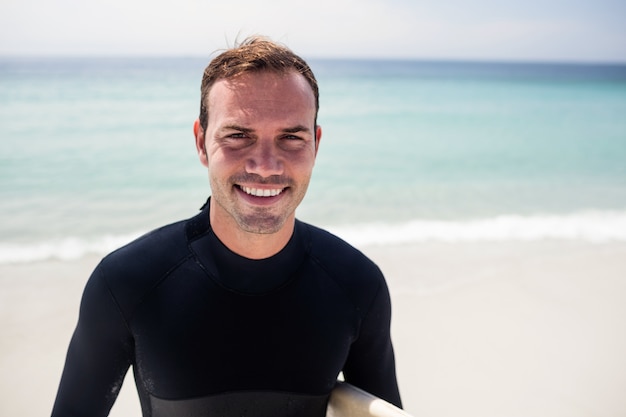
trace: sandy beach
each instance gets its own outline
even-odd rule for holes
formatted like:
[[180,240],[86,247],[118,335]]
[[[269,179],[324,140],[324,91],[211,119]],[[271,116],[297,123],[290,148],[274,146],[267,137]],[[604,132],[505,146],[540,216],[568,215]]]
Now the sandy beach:
[[[626,416],[626,354],[626,330],[626,244],[594,244],[562,241],[529,243],[429,244],[362,248],[385,271],[391,291],[394,309],[393,330],[400,386],[406,409],[416,416],[441,417],[497,417]],[[0,266],[0,323],[3,333],[0,343],[0,415],[29,417],[50,415],[68,343],[76,321],[80,296],[86,280],[99,259],[90,257],[72,262],[53,261]],[[132,378],[128,378],[110,416],[140,416]]]

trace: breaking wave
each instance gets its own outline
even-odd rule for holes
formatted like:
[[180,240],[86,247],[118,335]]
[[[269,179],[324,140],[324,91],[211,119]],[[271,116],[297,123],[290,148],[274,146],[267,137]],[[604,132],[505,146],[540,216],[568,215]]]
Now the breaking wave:
[[331,231],[354,245],[380,245],[428,242],[443,242],[450,243],[492,241],[522,241],[527,242],[545,240],[575,240],[595,243],[626,242],[626,212],[584,212],[565,215],[537,215],[533,216],[507,215],[481,219],[449,221],[435,220],[416,220],[400,224],[364,224],[330,228]]
[[[382,223],[358,224],[328,227],[328,230],[356,246],[437,242],[452,243],[514,241],[528,242],[546,240],[565,240],[595,243],[626,242],[626,212],[584,212],[564,215],[536,215],[532,216],[504,215],[490,218],[467,220],[415,220],[404,223]],[[0,242],[0,264],[33,262],[49,260],[71,261],[90,255],[102,256],[138,237],[141,233],[132,234],[113,236],[109,235],[93,239],[71,237],[27,244],[19,244]]]
[[4,243],[0,242],[0,264],[15,263],[24,263],[51,260],[56,260],[67,261],[76,260],[88,255],[103,255],[112,251],[120,247],[138,237],[141,233],[122,235],[117,236],[109,235],[94,239],[88,239],[75,237],[71,237],[60,239],[53,239],[46,241],[29,244],[18,244]]

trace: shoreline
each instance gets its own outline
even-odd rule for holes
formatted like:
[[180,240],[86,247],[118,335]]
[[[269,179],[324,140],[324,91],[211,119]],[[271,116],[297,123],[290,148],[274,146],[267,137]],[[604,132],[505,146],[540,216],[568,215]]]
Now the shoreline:
[[[583,210],[570,212],[547,214],[501,214],[483,217],[473,217],[453,219],[439,219],[419,218],[400,220],[392,222],[359,222],[355,219],[346,224],[326,225],[307,218],[300,219],[310,224],[317,225],[357,247],[374,247],[389,246],[393,247],[447,244],[470,244],[487,245],[491,243],[504,244],[517,242],[542,244],[550,242],[604,244],[626,244],[626,210]],[[65,262],[79,261],[84,258],[103,256],[153,230],[161,225],[170,224],[185,217],[162,219],[151,227],[128,233],[108,233],[85,236],[78,234],[61,237],[52,237],[27,241],[7,239],[0,241],[0,265],[46,262],[57,260]],[[388,213],[389,218],[393,218],[393,213]]]
[[[384,246],[369,246],[360,248],[382,268],[389,284],[393,306],[392,327],[400,388],[406,410],[415,415],[500,417],[506,415],[560,416],[626,415],[622,394],[626,389],[626,338],[622,323],[626,313],[626,243],[601,244],[555,241],[527,243],[436,243]],[[100,257],[91,256],[75,261],[48,261],[29,264],[0,265],[0,324],[5,333],[0,341],[0,388],[4,394],[0,414],[30,417],[50,413],[63,366],[67,347],[77,319],[80,297],[85,283]],[[110,416],[141,416],[130,372]],[[37,393],[39,401],[32,401],[32,393]]]

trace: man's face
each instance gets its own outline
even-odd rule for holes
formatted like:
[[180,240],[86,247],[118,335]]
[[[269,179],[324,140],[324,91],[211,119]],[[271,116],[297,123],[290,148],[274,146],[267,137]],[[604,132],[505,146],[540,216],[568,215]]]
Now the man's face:
[[287,221],[292,222],[295,217],[295,210],[304,197],[311,176],[321,132],[315,125],[315,99],[311,88],[303,76],[295,72],[280,75],[269,72],[245,73],[233,79],[216,81],[208,95],[208,124],[205,132],[196,122],[196,143],[202,163],[208,167],[210,183],[212,190],[211,219],[223,225],[229,225],[249,233],[271,234],[280,231]]

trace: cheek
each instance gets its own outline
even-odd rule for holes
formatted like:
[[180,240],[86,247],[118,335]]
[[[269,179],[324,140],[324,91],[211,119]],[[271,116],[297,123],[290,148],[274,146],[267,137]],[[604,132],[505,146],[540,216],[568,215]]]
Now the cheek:
[[311,175],[315,162],[315,156],[314,152],[308,152],[297,156],[295,156],[290,160],[290,164],[293,170],[299,174],[304,175]]
[[207,165],[211,181],[219,182],[223,182],[239,170],[240,164],[238,160],[230,155],[220,151],[220,152],[209,153],[207,156]]

